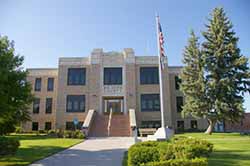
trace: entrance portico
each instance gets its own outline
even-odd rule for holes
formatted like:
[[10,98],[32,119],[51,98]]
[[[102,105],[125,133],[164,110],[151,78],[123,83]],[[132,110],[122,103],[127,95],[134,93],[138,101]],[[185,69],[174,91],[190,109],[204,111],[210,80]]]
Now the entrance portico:
[[104,114],[109,113],[111,110],[112,108],[113,113],[119,114],[123,114],[124,112],[124,104],[123,97],[104,97],[103,100],[103,105],[104,103],[103,109],[104,107],[103,112]]

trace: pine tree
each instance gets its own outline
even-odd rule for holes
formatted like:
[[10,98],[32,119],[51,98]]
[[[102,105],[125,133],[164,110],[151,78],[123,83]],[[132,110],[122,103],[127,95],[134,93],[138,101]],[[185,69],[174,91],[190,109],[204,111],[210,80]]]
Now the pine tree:
[[183,116],[189,116],[190,114],[195,117],[200,118],[198,117],[203,117],[207,114],[208,110],[208,105],[206,101],[205,91],[204,72],[204,64],[202,61],[202,55],[199,47],[198,39],[195,35],[193,31],[191,31],[191,36],[188,41],[188,45],[185,47],[183,56],[184,54],[183,62],[185,65],[182,71],[181,76],[182,83],[181,84],[181,89],[184,94],[185,98],[185,105],[183,106],[183,110],[182,112]]
[[209,20],[209,24],[206,26],[206,30],[203,34],[205,40],[202,44],[202,49],[199,48],[198,40],[192,32],[189,40],[188,45],[185,49],[183,62],[186,66],[184,67],[181,75],[182,81],[181,87],[186,99],[183,109],[183,114],[190,114],[196,117],[202,117],[207,119],[209,124],[206,133],[211,134],[216,122],[232,121],[233,122],[238,121],[244,112],[243,104],[244,100],[244,93],[250,92],[250,70],[248,66],[248,59],[241,54],[237,45],[238,39],[235,35],[231,21],[228,18],[222,8],[215,8]]
[[244,110],[243,105],[245,92],[250,92],[250,71],[248,66],[248,62],[247,58],[242,55],[237,45],[238,39],[235,35],[235,33],[233,30],[233,26],[231,22],[224,12],[223,8],[215,8],[212,13],[211,18],[208,25],[206,25],[207,29],[203,34],[205,41],[202,45],[203,58],[205,62],[205,66],[206,89],[208,98],[208,102],[210,105],[210,110],[207,115],[210,126],[206,132],[206,133],[211,134],[213,127],[215,122],[227,120],[228,121],[237,121],[243,114]]

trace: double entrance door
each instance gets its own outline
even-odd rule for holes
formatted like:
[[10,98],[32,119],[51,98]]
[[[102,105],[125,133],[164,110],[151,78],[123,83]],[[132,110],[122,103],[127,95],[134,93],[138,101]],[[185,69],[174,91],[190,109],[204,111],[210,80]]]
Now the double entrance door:
[[123,98],[104,98],[104,113],[108,113],[112,110],[113,113],[121,114],[125,111],[123,110],[124,108]]

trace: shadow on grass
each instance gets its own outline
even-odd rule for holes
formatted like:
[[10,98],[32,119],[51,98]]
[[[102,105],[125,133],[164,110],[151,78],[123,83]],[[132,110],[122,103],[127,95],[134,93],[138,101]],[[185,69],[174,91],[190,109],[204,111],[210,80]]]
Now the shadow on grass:
[[208,165],[211,166],[224,166],[241,165],[242,160],[243,161],[248,161],[250,164],[250,155],[248,151],[244,150],[240,150],[228,151],[219,150],[214,152],[213,152],[211,156],[208,159]]
[[12,156],[5,156],[0,158],[0,166],[3,162],[4,165],[13,166],[22,166],[26,165],[30,163],[46,157],[51,155],[57,152],[64,150],[65,148],[58,146],[31,146],[28,148],[19,148],[16,154]]

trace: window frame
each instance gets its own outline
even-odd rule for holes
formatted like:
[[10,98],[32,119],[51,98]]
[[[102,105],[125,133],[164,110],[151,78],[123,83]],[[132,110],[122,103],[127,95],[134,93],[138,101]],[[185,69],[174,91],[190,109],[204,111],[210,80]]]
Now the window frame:
[[[50,77],[47,79],[47,91],[54,91],[54,77]],[[52,87],[50,87],[50,82],[52,84]],[[52,82],[52,83],[51,82]]]
[[[42,87],[42,78],[40,77],[36,78],[35,77],[34,91],[39,92],[41,91]],[[38,86],[39,84],[38,83],[40,82],[40,86]]]
[[[78,113],[85,112],[86,108],[86,99],[85,95],[67,95],[66,100],[66,112],[69,113]],[[83,108],[83,110],[79,109],[81,108],[81,99],[74,100],[74,98],[81,98],[81,96],[83,100],[82,100],[84,105]],[[69,100],[71,100],[72,108],[73,109],[67,109],[69,108],[68,103],[69,105]],[[75,101],[77,101],[77,105],[78,109],[73,108],[75,107],[74,103],[75,105]]]
[[[48,97],[46,98],[45,109],[45,113],[47,114],[51,114],[52,112],[53,102],[53,98],[52,97]],[[49,111],[48,109],[48,101],[51,100],[50,109]]]
[[[176,128],[177,126],[177,131],[182,131],[182,133],[185,129],[185,124],[184,120],[177,120],[176,125],[177,125]],[[179,124],[180,122],[183,126],[183,128],[181,128],[180,129]]]
[[[198,121],[196,120],[191,120],[190,123],[190,128],[193,129],[198,129]],[[192,123],[195,123],[196,127],[193,127],[194,124]]]
[[[80,130],[81,130],[82,126],[84,122],[83,121],[79,121],[76,127],[76,129],[74,123],[73,121],[66,121],[65,124],[65,130],[73,130],[77,129]],[[69,123],[71,126],[72,127],[68,127]]]
[[[50,122],[45,122],[44,126],[44,130],[51,130],[52,128],[52,123]],[[48,128],[50,129],[47,128],[48,126],[47,127],[48,123],[50,127]]]
[[[32,122],[32,131],[38,131],[39,129],[39,122]],[[37,129],[34,129],[34,124],[37,124]]]
[[[159,107],[161,107],[160,100],[160,94],[156,93],[152,94],[141,94],[140,99],[141,112],[159,112],[161,108]],[[145,103],[143,103],[145,100],[147,107],[149,107],[149,101],[152,102],[152,108],[143,108],[144,107],[143,104]],[[148,96],[154,96],[153,98],[154,100],[146,99],[151,97]],[[156,103],[156,99],[158,99],[158,103]],[[156,106],[160,108],[156,108],[155,109],[156,105],[157,105],[159,106]]]
[[180,90],[180,85],[182,81],[181,80],[179,76],[177,75],[175,75],[175,90]]
[[[177,113],[181,113],[183,109],[182,108],[184,104],[184,97],[182,96],[176,96],[176,109]],[[181,103],[177,102],[180,101],[177,99],[182,98],[181,102],[182,101]],[[181,104],[180,106],[178,105]]]
[[[33,114],[39,114],[40,110],[40,106],[41,102],[40,98],[36,98],[38,97],[34,98],[33,103],[33,112],[32,110]],[[39,105],[37,106],[39,107],[35,108],[35,104]],[[38,103],[35,102],[38,101]],[[37,110],[36,111],[36,109],[37,109]]]
[[[67,71],[67,85],[70,86],[82,86],[86,85],[86,68],[82,67],[84,68],[68,68]],[[82,79],[83,79],[81,82],[80,78],[81,80],[81,76],[80,76],[77,74],[80,74],[82,71],[83,76],[82,74]],[[78,75],[78,78],[77,77],[78,81],[78,82],[74,79],[76,79],[76,74],[77,76]],[[73,77],[71,81],[70,78],[72,77]],[[75,72],[77,73],[74,73]]]
[[[123,68],[121,67],[104,67],[103,70],[103,84],[106,85],[122,85],[123,83]],[[115,78],[111,76],[119,76],[119,78]]]
[[153,85],[157,84],[155,85],[159,84],[159,68],[157,67],[140,67],[140,85]]

